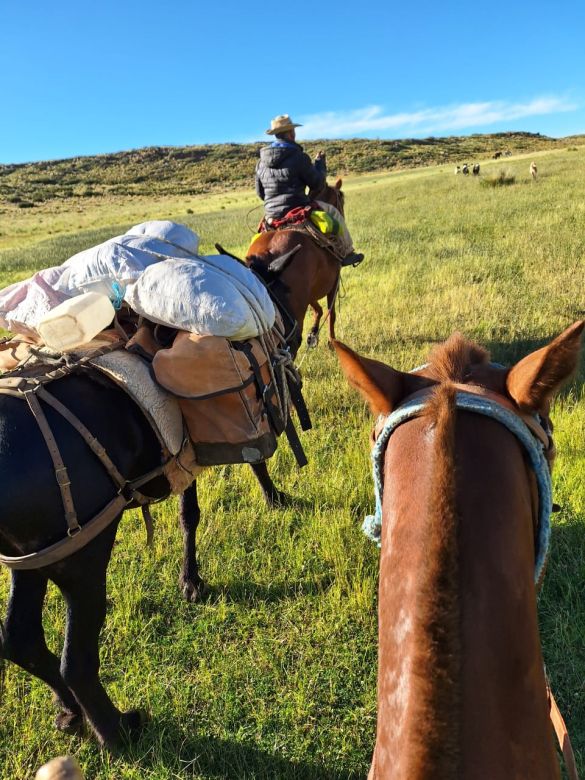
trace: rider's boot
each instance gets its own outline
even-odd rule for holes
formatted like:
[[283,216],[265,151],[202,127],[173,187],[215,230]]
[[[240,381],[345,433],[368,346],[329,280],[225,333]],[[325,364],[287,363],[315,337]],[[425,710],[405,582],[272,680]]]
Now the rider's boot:
[[364,253],[358,253],[353,251],[341,261],[341,266],[344,267],[351,266],[355,267],[363,261],[364,257]]

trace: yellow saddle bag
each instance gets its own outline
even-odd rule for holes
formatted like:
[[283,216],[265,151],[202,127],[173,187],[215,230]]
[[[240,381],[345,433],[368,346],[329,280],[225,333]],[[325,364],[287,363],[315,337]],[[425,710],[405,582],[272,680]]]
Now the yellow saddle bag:
[[339,235],[341,227],[339,222],[327,212],[320,210],[311,210],[309,217],[312,223],[317,227],[319,231],[325,235]]

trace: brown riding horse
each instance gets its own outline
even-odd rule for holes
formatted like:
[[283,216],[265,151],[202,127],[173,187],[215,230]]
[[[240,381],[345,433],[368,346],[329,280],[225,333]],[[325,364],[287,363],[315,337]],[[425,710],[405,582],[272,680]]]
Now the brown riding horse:
[[[456,334],[434,351],[426,368],[405,374],[376,361],[363,358],[339,342],[334,343],[347,380],[363,394],[376,416],[398,411],[386,425],[403,420],[392,432],[382,434],[379,462],[383,478],[381,554],[379,584],[379,654],[377,739],[369,779],[374,780],[509,780],[514,777],[547,780],[560,777],[551,728],[537,618],[535,577],[535,537],[539,522],[539,487],[525,448],[503,422],[461,407],[462,395],[477,406],[478,395],[505,409],[514,423],[519,419],[543,440],[549,465],[554,453],[547,420],[551,399],[577,366],[584,321],[573,325],[548,345],[524,358],[509,370],[491,365],[486,351]],[[417,415],[404,420],[405,404],[419,404]]]
[[[340,263],[330,252],[318,246],[308,234],[293,229],[281,229],[263,233],[248,250],[246,261],[268,266],[276,257],[284,255],[300,245],[300,250],[295,254],[291,263],[281,272],[281,279],[288,289],[292,316],[302,325],[308,307],[312,307],[314,314],[313,322],[307,342],[314,346],[317,342],[320,321],[324,311],[318,301],[326,296],[329,312],[329,340],[334,339],[335,310],[334,305],[339,283],[340,271]],[[332,204],[343,214],[344,196],[341,190],[342,180],[338,179],[333,187],[326,184],[320,192],[310,192],[310,198]]]

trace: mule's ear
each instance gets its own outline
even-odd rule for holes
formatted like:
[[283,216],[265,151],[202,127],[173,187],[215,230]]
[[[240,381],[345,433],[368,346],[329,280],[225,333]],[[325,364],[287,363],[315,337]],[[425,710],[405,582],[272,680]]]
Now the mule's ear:
[[341,342],[333,340],[333,345],[335,349],[343,371],[350,384],[359,391],[368,403],[374,415],[387,414],[399,405],[402,399],[419,389],[433,383],[426,378],[398,371],[378,361],[362,357]]
[[334,185],[337,190],[341,190],[342,186],[342,180],[340,177],[335,183],[335,185]]
[[272,260],[268,266],[269,271],[275,274],[280,274],[290,263],[294,256],[301,248],[301,244],[297,244],[294,248]]
[[547,413],[550,402],[556,393],[577,368],[581,346],[581,338],[585,325],[585,321],[577,321],[546,346],[530,354],[521,360],[510,370],[506,382],[506,386],[509,394],[522,411]]

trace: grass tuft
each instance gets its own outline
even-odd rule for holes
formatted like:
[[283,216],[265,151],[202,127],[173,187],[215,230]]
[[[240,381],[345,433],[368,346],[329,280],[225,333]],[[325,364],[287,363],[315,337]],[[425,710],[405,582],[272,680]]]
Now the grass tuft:
[[501,170],[498,174],[486,177],[481,180],[481,185],[484,187],[499,187],[512,185],[516,183],[516,176],[505,170]]

